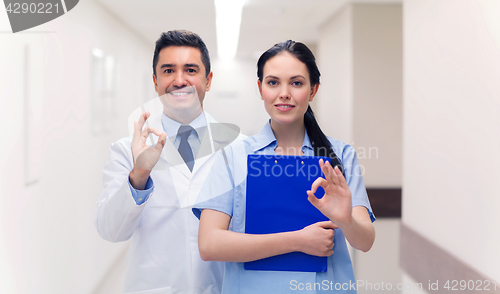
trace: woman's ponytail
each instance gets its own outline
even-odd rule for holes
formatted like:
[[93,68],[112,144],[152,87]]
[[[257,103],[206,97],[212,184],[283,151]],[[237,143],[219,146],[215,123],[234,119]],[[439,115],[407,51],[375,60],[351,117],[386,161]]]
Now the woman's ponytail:
[[304,121],[305,127],[311,143],[315,156],[319,156],[330,157],[332,167],[338,166],[341,172],[344,174],[344,170],[342,164],[340,160],[333,150],[331,145],[325,134],[321,130],[315,118],[312,108],[309,105],[308,108],[304,115]]

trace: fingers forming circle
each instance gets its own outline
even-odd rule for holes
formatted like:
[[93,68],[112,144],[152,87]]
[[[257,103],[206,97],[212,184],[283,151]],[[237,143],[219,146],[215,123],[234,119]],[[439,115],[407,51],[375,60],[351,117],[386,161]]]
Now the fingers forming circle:
[[329,184],[329,182],[325,179],[321,177],[318,177],[313,183],[311,187],[311,192],[314,194],[320,186],[324,188],[325,189]]

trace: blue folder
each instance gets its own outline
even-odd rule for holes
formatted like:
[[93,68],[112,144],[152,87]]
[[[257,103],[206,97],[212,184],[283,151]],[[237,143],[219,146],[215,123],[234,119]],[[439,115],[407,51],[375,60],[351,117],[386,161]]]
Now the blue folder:
[[[329,220],[322,213],[309,202],[306,191],[311,189],[312,182],[323,175],[318,163],[320,158],[330,161],[327,157],[306,156],[260,155],[248,155],[247,168],[247,182],[245,232],[251,234],[267,234],[299,230],[316,222]],[[245,263],[243,268],[250,270],[292,271],[315,272],[327,272],[327,257],[312,256],[301,252],[293,252]],[[324,194],[324,190],[320,187],[315,195],[320,199]]]

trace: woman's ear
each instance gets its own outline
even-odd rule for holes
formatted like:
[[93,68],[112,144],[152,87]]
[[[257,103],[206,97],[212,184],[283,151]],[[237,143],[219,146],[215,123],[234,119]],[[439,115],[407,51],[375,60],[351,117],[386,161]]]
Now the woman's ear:
[[317,93],[317,92],[319,88],[319,83],[311,87],[311,89],[309,101],[313,101],[314,98]]
[[261,99],[264,100],[263,96],[262,95],[262,85],[260,80],[258,78],[257,82],[260,95],[261,95]]

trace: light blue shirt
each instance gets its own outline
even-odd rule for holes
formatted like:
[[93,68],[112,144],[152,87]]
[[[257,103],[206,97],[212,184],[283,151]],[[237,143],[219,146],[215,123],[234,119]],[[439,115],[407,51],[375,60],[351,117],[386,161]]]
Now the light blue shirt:
[[[203,112],[189,124],[194,130],[193,131],[188,138],[188,142],[190,145],[193,152],[194,158],[198,158],[196,156],[200,148],[201,142],[201,138],[203,138],[204,133],[206,129],[206,122],[205,117]],[[161,117],[162,126],[168,137],[174,145],[177,150],[181,142],[180,136],[178,136],[178,130],[182,124],[172,119],[163,113]]]
[[[197,117],[189,124],[193,129],[191,133],[188,138],[188,142],[190,145],[193,153],[195,159],[201,145],[201,139],[203,135],[206,130],[206,122],[204,112],[203,112]],[[163,113],[162,112],[161,120],[163,128],[168,137],[172,142],[177,150],[180,143],[180,136],[177,135],[179,129],[182,124],[172,119]],[[132,187],[129,180],[129,185],[133,198],[137,205],[143,204],[150,196],[154,189],[154,184],[150,176],[149,177],[144,190],[138,190]]]
[[[225,262],[225,273],[223,283],[223,294],[290,293],[330,293],[334,292],[347,293],[356,293],[356,286],[351,262],[344,235],[340,229],[335,229],[334,254],[328,257],[328,270],[323,272],[258,271],[244,269],[244,263],[232,262]],[[247,154],[268,155],[276,155],[274,150],[277,146],[276,139],[269,123],[267,123],[259,134],[248,138],[242,141],[237,141],[225,148],[227,165],[222,152],[218,153],[213,169],[200,195],[208,199],[194,206],[193,213],[199,217],[202,209],[212,209],[228,214],[231,218],[229,230],[241,233],[245,232]],[[352,205],[366,207],[373,223],[375,219],[370,205],[354,148],[338,140],[328,138],[334,151],[341,161],[352,196]],[[306,131],[302,146],[303,156],[314,156],[314,152]]]

